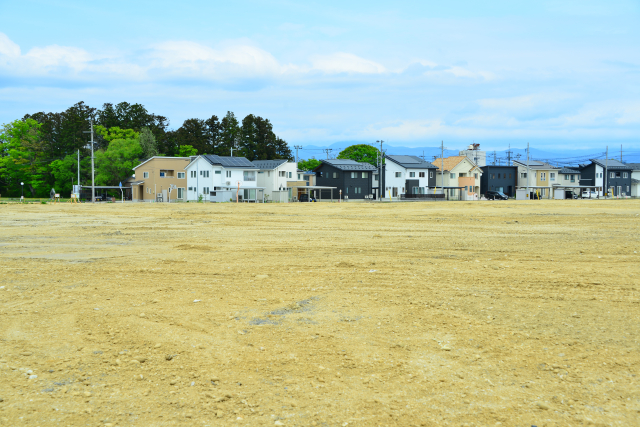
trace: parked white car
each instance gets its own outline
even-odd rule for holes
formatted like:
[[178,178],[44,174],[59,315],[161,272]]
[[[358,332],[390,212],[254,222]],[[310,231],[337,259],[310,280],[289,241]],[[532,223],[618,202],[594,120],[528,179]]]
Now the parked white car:
[[595,198],[597,197],[597,193],[595,192],[589,191],[591,190],[587,190],[582,192],[582,198]]

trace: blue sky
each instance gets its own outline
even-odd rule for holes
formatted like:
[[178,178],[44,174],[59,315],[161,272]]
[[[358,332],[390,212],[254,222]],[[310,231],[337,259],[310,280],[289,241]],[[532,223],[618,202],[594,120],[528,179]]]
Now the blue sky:
[[463,146],[475,140],[487,150],[526,146],[526,141],[541,149],[588,149],[602,151],[606,145],[640,150],[640,1],[459,1],[437,2],[385,1],[319,2],[263,1],[210,2],[190,1],[38,1],[0,2],[0,122],[7,122],[36,111],[60,111],[81,100],[97,108],[106,102],[141,102],[152,112],[169,116],[173,128],[189,117],[223,116],[229,109],[241,117],[252,112],[272,120],[276,133],[293,144],[329,145],[338,141],[387,141],[394,146],[436,146],[443,139],[448,147]]

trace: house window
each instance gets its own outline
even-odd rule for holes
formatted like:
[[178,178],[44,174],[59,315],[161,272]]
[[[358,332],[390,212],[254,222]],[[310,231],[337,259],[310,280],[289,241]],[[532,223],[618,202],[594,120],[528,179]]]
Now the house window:
[[433,178],[433,173],[434,172],[430,171],[430,178]]
[[288,178],[291,179],[292,177],[292,172],[289,172],[288,174]]
[[302,180],[301,179],[301,174],[297,174],[298,179],[297,177],[298,181]]
[[527,173],[521,173],[521,178],[527,178]]
[[279,171],[279,177],[286,177],[286,171]]
[[226,176],[227,178],[231,178],[231,171],[229,170],[230,171],[226,171]]
[[620,172],[616,172],[615,174],[616,178],[620,178],[621,177],[621,173]]
[[400,178],[401,176],[401,172],[395,172],[395,176],[396,178]]
[[425,172],[419,172],[419,176],[420,178],[424,178],[425,176]]
[[550,181],[555,181],[555,173],[550,173]]
[[[512,178],[512,174],[510,172],[509,177],[510,180]],[[477,179],[477,175],[476,173],[476,177]]]
[[495,174],[491,174],[491,179],[495,179]]
[[203,187],[203,189],[202,193],[204,194],[208,194],[209,192],[209,187]]
[[363,189],[360,187],[355,187],[354,190],[355,190],[354,193],[357,194],[361,194],[362,192],[361,190]]
[[143,177],[144,179],[148,179],[149,177],[149,172],[143,172]]
[[368,177],[368,172],[362,172],[362,178],[363,178],[367,179]]
[[459,177],[464,177],[465,175],[465,173],[459,173]]
[[376,181],[378,181],[378,174],[374,174],[373,176],[373,180]]
[[454,179],[455,177],[455,173],[450,173],[450,179]]
[[415,172],[410,172],[409,175],[412,179],[413,178],[415,177]]
[[177,188],[177,198],[179,199],[183,199],[184,197],[184,192],[185,188]]
[[570,175],[570,180],[571,182],[575,182],[575,175]]
[[243,171],[243,180],[246,181],[256,181],[256,178],[255,171]]
[[188,187],[189,192],[190,191],[193,191],[193,187]]
[[336,179],[340,176],[339,175],[337,172],[333,172],[333,178]]
[[546,181],[546,174],[547,173],[541,172],[541,178],[540,176],[541,181]]
[[357,172],[351,172],[350,177],[353,179],[357,178]]
[[304,177],[304,181],[309,181],[310,179],[308,175],[305,175]]
[[623,173],[623,178],[628,178],[628,173],[626,172]]
[[179,180],[180,179],[184,179],[185,177],[185,172],[178,172],[177,176]]
[[610,172],[610,178],[615,178],[615,173],[614,172]]
[[475,173],[474,176],[475,179],[478,179],[478,173]]
[[215,172],[213,173],[217,174],[221,174],[221,170],[215,170]]
[[196,171],[190,171],[190,176],[191,178],[195,178],[196,176]]
[[160,177],[163,178],[165,177],[165,172],[163,171],[160,172]]

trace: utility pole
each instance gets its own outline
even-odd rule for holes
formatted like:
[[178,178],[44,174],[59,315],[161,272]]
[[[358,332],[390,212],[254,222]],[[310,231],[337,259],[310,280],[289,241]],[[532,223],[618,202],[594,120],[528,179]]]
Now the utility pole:
[[330,149],[323,149],[324,152],[326,152],[327,159],[329,159],[329,153],[334,150]]
[[[441,141],[441,176],[443,193],[444,195],[444,155],[443,157],[444,150],[443,141]],[[437,190],[437,181],[436,183],[436,192]]]
[[91,166],[92,186],[91,195],[92,203],[95,203],[95,188],[94,175],[95,177],[94,170],[94,150],[93,127],[93,118],[91,117],[89,118],[90,122],[90,131],[83,131],[83,133],[90,133],[91,137],[90,145],[91,147]]
[[621,143],[620,154],[620,160],[621,164],[623,162],[622,149],[622,145]]
[[527,174],[526,172],[527,178],[527,196],[531,195],[530,194],[529,189],[529,181],[530,177],[529,166],[529,143],[527,143]]
[[510,148],[510,142],[509,144],[509,148],[507,152],[507,166],[511,166],[511,158],[512,152]]
[[299,145],[295,145],[294,147],[296,150],[296,167],[299,161],[298,152],[298,150],[303,148],[303,147]]
[[608,195],[608,147],[607,145],[606,151],[605,170],[605,178],[603,183],[604,185],[605,194],[604,194],[606,199],[606,195]]
[[494,157],[493,164],[495,167],[496,163],[496,152],[495,149],[493,155]]
[[[78,148],[78,167],[77,171],[78,177],[77,185],[80,186],[80,152]],[[79,201],[79,193],[77,196]],[[79,191],[79,188],[78,189]]]
[[420,156],[422,159],[426,161],[425,158],[424,149],[423,152],[422,156]]
[[378,201],[381,201],[383,193],[382,181],[383,173],[383,156],[382,145],[384,141],[382,140],[378,140],[377,143],[380,143],[380,150],[379,154],[380,158],[379,163],[379,173],[378,186],[379,188]]

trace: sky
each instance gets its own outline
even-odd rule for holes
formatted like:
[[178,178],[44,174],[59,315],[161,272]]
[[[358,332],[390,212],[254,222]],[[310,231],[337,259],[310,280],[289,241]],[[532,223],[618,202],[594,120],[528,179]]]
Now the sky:
[[241,118],[250,113],[270,119],[276,133],[292,145],[328,145],[341,141],[373,142],[383,138],[388,144],[409,147],[436,146],[442,141],[451,148],[477,142],[487,151],[526,146],[527,142],[540,149],[602,150],[609,145],[640,152],[640,4],[639,0],[439,1],[238,1],[231,2],[142,0],[136,1],[0,0],[0,124],[40,111],[61,111],[81,100],[96,108],[107,102],[142,103],[151,112],[169,117],[173,129],[189,118],[223,117],[230,110]]

